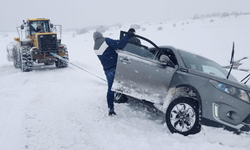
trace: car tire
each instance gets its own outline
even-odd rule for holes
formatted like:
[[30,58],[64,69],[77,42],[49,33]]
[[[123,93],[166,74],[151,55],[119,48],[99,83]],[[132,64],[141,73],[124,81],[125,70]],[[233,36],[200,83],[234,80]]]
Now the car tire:
[[127,96],[123,94],[115,92],[114,95],[114,102],[117,103],[126,103],[128,100]]
[[195,134],[200,132],[201,128],[201,126],[199,122],[199,106],[197,101],[190,98],[185,97],[181,97],[171,102],[171,103],[167,109],[166,114],[166,123],[171,133],[178,133],[183,135],[186,136],[190,134]]

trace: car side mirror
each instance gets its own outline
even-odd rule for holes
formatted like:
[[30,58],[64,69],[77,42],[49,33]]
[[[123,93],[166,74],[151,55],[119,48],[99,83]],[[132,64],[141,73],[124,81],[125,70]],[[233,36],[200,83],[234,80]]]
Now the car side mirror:
[[160,58],[160,62],[166,63],[170,63],[171,61],[168,56],[164,55],[161,55]]
[[53,28],[53,24],[50,24],[50,27]]
[[21,29],[24,29],[24,25],[21,25]]

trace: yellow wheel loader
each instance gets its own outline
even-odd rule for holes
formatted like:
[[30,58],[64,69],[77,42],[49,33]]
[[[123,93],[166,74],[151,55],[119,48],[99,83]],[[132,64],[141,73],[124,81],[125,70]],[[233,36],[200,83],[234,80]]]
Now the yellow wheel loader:
[[61,43],[62,31],[62,25],[53,25],[49,19],[41,18],[30,18],[25,22],[24,20],[22,25],[17,27],[17,29],[19,36],[18,38],[14,38],[14,41],[9,43],[7,46],[7,59],[13,62],[15,68],[20,68],[24,72],[32,71],[33,69],[34,63],[42,63],[45,65],[54,65],[58,68],[68,67],[68,63],[59,59],[55,57],[50,54],[51,52],[56,54],[62,57],[67,60],[69,59],[66,45]]

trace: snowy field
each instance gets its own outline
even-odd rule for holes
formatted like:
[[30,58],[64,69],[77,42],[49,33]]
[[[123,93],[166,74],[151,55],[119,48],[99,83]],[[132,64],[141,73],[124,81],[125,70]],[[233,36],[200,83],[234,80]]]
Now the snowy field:
[[[154,114],[143,106],[131,103],[123,104],[115,104],[115,108],[117,116],[109,117],[106,101],[106,95],[107,87],[106,83],[91,75],[71,65],[67,68],[61,69],[56,69],[55,66],[36,66],[32,72],[22,72],[18,69],[15,69],[12,63],[7,61],[6,56],[6,45],[19,35],[15,32],[0,32],[0,150],[112,150],[123,150],[127,149],[144,150],[150,150],[154,149],[161,150],[165,149],[172,150],[250,150],[250,134],[248,133],[237,135],[225,130],[203,126],[201,132],[198,134],[185,137],[178,134],[171,134],[168,130],[164,121],[164,116]],[[150,39],[159,45],[171,45],[209,58],[217,62],[222,65],[229,65],[232,47],[232,43],[235,42],[235,60],[239,59],[246,56],[250,58],[250,15],[242,15],[237,17],[233,16],[222,18],[218,17],[212,18],[192,20],[166,20],[151,22],[145,22],[135,23],[142,27],[137,30],[137,34],[146,37]],[[93,40],[92,36],[94,31],[90,31],[85,34],[72,36],[73,32],[64,32],[62,42],[67,45],[71,62],[91,71],[100,76],[105,78],[101,65],[93,50]],[[127,31],[131,24],[127,24],[119,28],[114,27],[105,32],[103,36],[118,39],[120,30]],[[239,81],[250,72],[233,71],[232,73]],[[250,59],[242,61],[243,65],[239,67],[246,69],[250,69]],[[163,30],[156,30],[161,26]]]

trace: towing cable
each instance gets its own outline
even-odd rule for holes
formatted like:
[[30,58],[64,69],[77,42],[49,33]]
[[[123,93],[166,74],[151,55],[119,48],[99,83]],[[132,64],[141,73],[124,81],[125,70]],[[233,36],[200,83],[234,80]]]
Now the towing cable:
[[108,82],[106,80],[101,77],[100,77],[97,75],[79,66],[75,64],[74,64],[66,59],[65,59],[62,57],[54,53],[50,52],[50,54],[59,59],[74,66],[92,75],[100,79],[105,82]]

